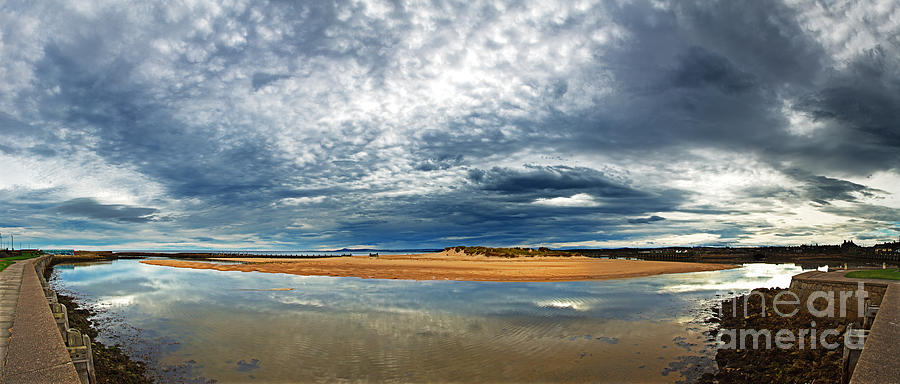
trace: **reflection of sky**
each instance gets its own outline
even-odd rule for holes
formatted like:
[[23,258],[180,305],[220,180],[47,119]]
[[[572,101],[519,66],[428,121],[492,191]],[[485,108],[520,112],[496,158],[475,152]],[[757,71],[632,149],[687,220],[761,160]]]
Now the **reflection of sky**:
[[[232,309],[259,312],[305,311],[310,310],[350,312],[372,311],[400,313],[422,311],[488,316],[508,315],[597,317],[623,319],[670,318],[679,316],[677,308],[684,308],[699,299],[711,298],[718,291],[744,291],[759,287],[787,287],[792,275],[802,272],[801,268],[793,265],[749,264],[734,270],[677,274],[631,279],[602,281],[541,283],[520,283],[386,280],[305,276],[251,272],[228,272],[161,267],[141,264],[136,260],[120,260],[113,263],[59,270],[63,286],[95,300],[99,304],[129,306],[129,311],[149,316],[160,316],[175,306],[224,306]],[[249,289],[265,289],[294,287],[294,291],[245,291]]]
[[[173,339],[200,343],[215,332],[224,332],[227,325],[215,325],[221,329],[211,329],[210,324],[247,323],[243,332],[271,332],[263,323],[274,322],[296,328],[296,332],[314,332],[327,327],[329,322],[355,318],[366,327],[376,327],[375,321],[385,324],[379,329],[391,328],[393,337],[407,333],[414,334],[437,324],[464,324],[481,319],[519,324],[532,335],[573,324],[603,323],[602,319],[621,321],[663,321],[680,323],[691,319],[692,313],[715,297],[717,291],[738,292],[760,287],[787,286],[792,275],[803,271],[794,265],[751,264],[732,270],[678,274],[608,281],[533,283],[386,280],[186,269],[141,264],[136,260],[120,260],[110,263],[75,267],[57,266],[60,286],[90,303],[107,307],[130,325]],[[400,320],[417,322],[400,328],[392,323]],[[291,291],[247,291],[273,288],[295,288]],[[317,322],[314,329],[304,328],[302,321]],[[373,345],[382,345],[384,341],[372,341]],[[363,332],[359,337],[364,338],[371,334]]]
[[729,270],[671,275],[665,276],[666,284],[660,288],[663,292],[682,293],[720,291],[747,291],[757,288],[768,288],[779,287],[786,288],[790,285],[791,277],[804,271],[801,267],[793,264],[746,264],[741,268]]

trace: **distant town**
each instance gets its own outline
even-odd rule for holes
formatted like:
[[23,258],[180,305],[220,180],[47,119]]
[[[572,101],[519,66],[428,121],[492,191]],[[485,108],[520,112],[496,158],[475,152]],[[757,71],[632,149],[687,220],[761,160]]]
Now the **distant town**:
[[589,256],[630,257],[652,260],[685,260],[710,261],[722,259],[735,259],[765,261],[791,260],[799,258],[816,257],[826,259],[842,258],[893,261],[900,261],[900,241],[882,243],[867,247],[857,245],[851,240],[846,240],[838,245],[818,245],[743,247],[677,247],[643,248],[595,249],[587,249],[569,250]]
[[[576,256],[577,255],[600,258],[709,262],[807,262],[873,261],[896,262],[900,261],[900,241],[880,243],[872,246],[859,246],[851,240],[845,240],[841,244],[825,245],[816,244],[792,246],[734,247],[697,246],[693,247],[627,248],[591,249],[553,249],[547,248],[462,246],[448,247],[444,249],[492,257]],[[349,253],[375,250],[344,249],[339,252],[325,253],[313,253],[297,251],[187,251],[183,252],[161,251],[83,251],[71,249],[12,249],[7,247],[0,250],[0,257],[9,257],[27,253],[37,252],[65,256],[70,259],[114,259],[122,257],[143,257],[158,256],[188,258],[205,258],[225,256],[236,257],[290,257],[313,258],[351,256]],[[381,250],[385,252],[395,252],[398,250]],[[369,254],[377,256],[378,252]]]

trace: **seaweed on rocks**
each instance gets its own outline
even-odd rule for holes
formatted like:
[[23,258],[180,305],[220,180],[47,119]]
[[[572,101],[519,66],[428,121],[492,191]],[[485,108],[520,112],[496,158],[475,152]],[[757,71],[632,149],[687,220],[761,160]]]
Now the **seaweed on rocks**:
[[[98,384],[149,384],[154,382],[150,377],[145,363],[131,358],[116,345],[106,345],[97,341],[98,331],[90,319],[97,314],[90,309],[79,306],[73,297],[57,292],[58,303],[64,304],[67,309],[70,328],[75,328],[90,337],[96,377]],[[48,267],[45,271],[45,277],[49,280],[53,272],[53,267]]]
[[[712,336],[727,330],[755,330],[759,331],[768,330],[773,336],[780,330],[786,330],[798,336],[792,348],[767,348],[762,345],[756,348],[720,348],[716,352],[715,360],[718,367],[718,373],[706,373],[697,382],[702,383],[814,383],[821,384],[841,382],[841,364],[844,341],[842,336],[848,324],[852,322],[850,319],[838,317],[816,317],[808,312],[802,304],[794,316],[779,316],[774,312],[773,301],[775,295],[784,290],[776,289],[757,289],[755,291],[764,294],[767,317],[762,315],[763,304],[759,295],[750,295],[747,312],[743,313],[744,300],[748,300],[747,295],[721,300],[722,314],[708,319],[708,323],[718,324],[718,329],[712,331]],[[838,347],[833,349],[823,348],[820,342],[817,348],[810,348],[811,344],[810,334],[803,336],[802,329],[816,329],[818,337],[826,330],[835,330],[838,334],[827,338],[828,343],[838,343]],[[800,338],[804,340],[804,348],[800,348]],[[722,335],[722,340],[727,343],[729,337]],[[732,310],[737,299],[737,312]],[[787,310],[782,307],[782,313],[789,312],[794,309]]]

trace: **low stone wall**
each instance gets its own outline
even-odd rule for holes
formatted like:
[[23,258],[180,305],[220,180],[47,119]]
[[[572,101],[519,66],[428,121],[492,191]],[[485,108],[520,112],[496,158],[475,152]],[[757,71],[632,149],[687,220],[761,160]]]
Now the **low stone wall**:
[[[840,311],[841,303],[846,309],[847,317],[852,318],[863,317],[864,313],[859,312],[859,302],[858,289],[861,281],[869,304],[879,305],[882,301],[889,283],[882,281],[870,279],[853,279],[842,277],[847,271],[833,272],[810,271],[794,276],[791,281],[790,290],[798,295],[804,304],[812,292],[833,292],[836,300],[836,311]],[[845,296],[841,302],[841,292],[853,292],[849,296]]]
[[62,304],[58,303],[56,294],[50,287],[44,276],[45,269],[51,264],[52,256],[46,256],[35,262],[35,271],[41,283],[58,329],[65,342],[69,355],[72,360],[79,375],[82,384],[91,384],[96,383],[92,349],[90,339],[86,334],[83,334],[77,329],[69,327],[67,308]]
[[43,276],[45,270],[52,260],[52,256],[43,256],[38,258],[22,261],[23,267],[20,286],[6,359],[0,379],[0,383],[56,383],[89,384],[96,383],[93,364],[90,340],[86,335],[82,335],[78,330],[69,328],[67,313],[65,307],[56,302],[56,294],[49,287]]
[[[827,272],[811,271],[797,275],[792,278],[790,289],[799,296],[804,304],[813,292],[834,292],[837,307],[841,305],[841,292],[853,292],[845,297],[844,303],[849,318],[857,318],[858,326],[862,326],[867,323],[864,319],[866,315],[864,306],[863,312],[859,312],[859,296],[860,282],[866,294],[865,305],[879,306],[870,330],[861,332],[866,335],[863,349],[855,351],[857,358],[855,365],[845,366],[845,380],[849,377],[850,384],[900,384],[900,364],[896,363],[898,347],[900,340],[900,284],[886,280],[845,278],[849,270]],[[845,349],[845,360],[848,355]],[[853,372],[851,376],[846,372]]]

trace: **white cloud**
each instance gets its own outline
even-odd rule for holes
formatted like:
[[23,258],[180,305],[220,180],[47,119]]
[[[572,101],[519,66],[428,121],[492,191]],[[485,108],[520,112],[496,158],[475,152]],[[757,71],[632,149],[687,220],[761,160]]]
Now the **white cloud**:
[[580,193],[567,197],[543,198],[539,198],[534,201],[533,204],[558,207],[595,207],[603,205],[589,194],[584,193]]
[[287,198],[283,199],[280,202],[285,205],[294,205],[313,204],[320,203],[325,201],[327,197],[325,196],[315,196],[311,197]]

